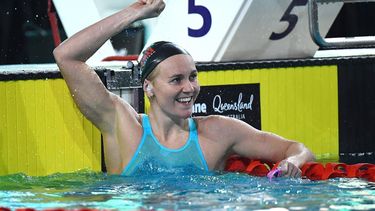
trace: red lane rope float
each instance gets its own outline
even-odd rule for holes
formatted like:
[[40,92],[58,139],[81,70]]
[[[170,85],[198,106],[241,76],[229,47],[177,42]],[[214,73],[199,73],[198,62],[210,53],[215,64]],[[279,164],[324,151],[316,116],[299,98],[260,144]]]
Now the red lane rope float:
[[[301,166],[302,176],[311,180],[327,180],[327,179],[340,177],[345,178],[361,178],[367,180],[371,182],[375,182],[375,164],[365,163],[360,163],[351,165],[343,163],[326,163],[325,165],[317,162],[309,162]],[[226,164],[225,171],[248,173],[247,174],[255,176],[265,176],[271,171],[276,169],[279,163],[273,164],[267,163],[256,160],[250,160],[250,159],[237,156],[233,156],[228,159]]]

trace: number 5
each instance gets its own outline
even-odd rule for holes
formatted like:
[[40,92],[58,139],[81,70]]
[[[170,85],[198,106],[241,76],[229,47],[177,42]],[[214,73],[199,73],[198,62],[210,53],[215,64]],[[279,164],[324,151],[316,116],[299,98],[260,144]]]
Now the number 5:
[[296,6],[304,6],[307,4],[308,0],[293,0],[292,2],[287,9],[280,20],[281,23],[283,21],[288,22],[288,26],[286,30],[280,33],[278,33],[272,32],[271,36],[268,38],[271,40],[279,40],[283,38],[289,34],[294,28],[297,23],[298,19],[298,16],[294,14],[291,14],[292,9]]
[[192,37],[201,37],[206,35],[209,31],[211,27],[212,21],[211,15],[209,11],[206,7],[198,5],[195,5],[195,0],[189,0],[188,9],[188,14],[198,14],[202,16],[203,20],[203,24],[201,28],[199,29],[190,29],[192,28],[188,27],[188,35]]

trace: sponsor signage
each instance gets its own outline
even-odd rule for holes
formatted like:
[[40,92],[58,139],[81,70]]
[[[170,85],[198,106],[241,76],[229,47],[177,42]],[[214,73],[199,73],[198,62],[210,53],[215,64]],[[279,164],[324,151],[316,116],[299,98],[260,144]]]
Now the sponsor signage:
[[197,99],[193,107],[193,116],[221,115],[232,117],[246,122],[256,128],[261,130],[260,103],[260,84],[258,83],[256,84],[225,85],[215,86],[202,86],[200,94]]

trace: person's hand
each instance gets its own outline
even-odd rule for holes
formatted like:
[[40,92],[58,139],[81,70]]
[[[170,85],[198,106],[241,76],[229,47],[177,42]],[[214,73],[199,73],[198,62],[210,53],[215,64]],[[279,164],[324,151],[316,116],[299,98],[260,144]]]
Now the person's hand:
[[280,176],[296,178],[300,178],[301,176],[302,171],[294,164],[292,162],[285,160],[284,160],[280,162],[277,168],[281,171],[281,175]]
[[133,3],[130,7],[135,10],[135,11],[138,15],[138,19],[140,20],[144,19],[151,18],[159,16],[164,9],[165,8],[165,4],[163,0],[138,0],[137,2]]

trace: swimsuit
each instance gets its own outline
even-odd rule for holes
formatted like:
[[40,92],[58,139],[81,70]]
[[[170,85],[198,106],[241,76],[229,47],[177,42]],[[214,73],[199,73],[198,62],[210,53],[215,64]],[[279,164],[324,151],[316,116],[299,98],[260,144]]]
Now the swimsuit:
[[185,145],[178,149],[170,149],[160,144],[156,137],[154,136],[149,119],[147,115],[142,115],[142,124],[144,132],[140,143],[132,158],[122,173],[122,175],[152,174],[164,172],[171,173],[189,173],[208,172],[208,167],[200,147],[198,140],[198,135],[195,123],[193,119],[189,117],[189,137]]

